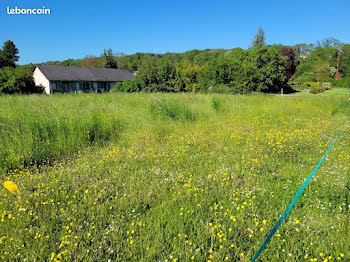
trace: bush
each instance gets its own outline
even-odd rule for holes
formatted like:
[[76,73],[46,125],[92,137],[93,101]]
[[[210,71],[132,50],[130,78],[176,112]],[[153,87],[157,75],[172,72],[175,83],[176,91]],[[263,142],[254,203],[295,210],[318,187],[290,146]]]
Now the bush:
[[332,85],[332,83],[330,82],[324,82],[321,84],[323,85],[321,86],[327,90],[331,89]]
[[310,93],[315,94],[321,93],[325,91],[326,89],[325,87],[321,86],[314,86],[316,87],[311,87],[310,89]]
[[36,86],[33,79],[32,74],[32,66],[20,66],[15,68],[7,67],[0,71],[0,92],[9,94],[18,93],[43,93],[43,87]]
[[316,80],[313,72],[305,72],[305,73],[296,78],[295,82],[299,83],[310,82],[314,82]]
[[231,88],[225,85],[217,85],[213,86],[210,86],[207,90],[208,93],[232,93],[232,92]]
[[306,82],[303,84],[313,88],[318,87],[320,86],[320,82]]
[[111,92],[117,92],[122,91],[122,86],[123,86],[122,82],[117,82],[114,86],[110,91]]
[[346,88],[350,87],[350,77],[343,77],[345,78],[341,78],[337,80],[333,79],[329,79],[329,82],[331,82],[332,86]]
[[124,82],[120,82],[116,83],[114,87],[111,91],[112,92],[137,92],[141,91],[141,84],[139,79],[138,78],[134,78],[134,79],[125,80]]

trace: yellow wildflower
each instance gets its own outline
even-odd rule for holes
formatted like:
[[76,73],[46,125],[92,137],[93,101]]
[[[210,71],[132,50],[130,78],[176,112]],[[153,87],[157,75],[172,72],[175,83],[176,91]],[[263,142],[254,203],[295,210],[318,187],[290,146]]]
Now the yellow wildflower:
[[9,181],[5,181],[3,184],[4,187],[12,193],[15,194],[20,194],[20,191],[17,185],[18,184],[16,184],[13,182]]

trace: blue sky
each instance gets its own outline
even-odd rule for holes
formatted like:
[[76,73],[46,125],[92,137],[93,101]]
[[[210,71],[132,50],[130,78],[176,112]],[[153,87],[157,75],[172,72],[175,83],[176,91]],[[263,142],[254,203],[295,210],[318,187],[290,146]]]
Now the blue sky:
[[[10,39],[14,42],[20,51],[20,59],[19,64],[34,63],[72,58],[82,58],[86,55],[100,55],[105,48],[112,48],[114,52],[122,52],[128,54],[139,52],[152,52],[156,53],[175,52],[181,52],[193,49],[248,47],[260,25],[264,28],[268,44],[281,43],[287,45],[292,45],[298,43],[310,43],[332,36],[343,42],[350,43],[349,0],[281,1],[259,1],[255,0],[237,1],[211,1],[201,0],[171,1],[135,0],[131,1],[107,0],[94,1],[88,0],[0,0],[0,46],[5,41]],[[51,9],[51,15],[47,16],[21,15],[7,15],[7,6],[23,8],[40,8],[44,6]]]

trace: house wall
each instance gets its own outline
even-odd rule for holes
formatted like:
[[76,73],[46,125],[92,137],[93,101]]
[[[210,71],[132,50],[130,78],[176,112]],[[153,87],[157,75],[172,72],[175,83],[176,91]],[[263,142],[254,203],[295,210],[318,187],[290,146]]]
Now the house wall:
[[40,70],[38,67],[36,67],[33,73],[33,75],[34,81],[37,86],[43,86],[46,94],[51,94],[50,89],[50,82],[44,75]]

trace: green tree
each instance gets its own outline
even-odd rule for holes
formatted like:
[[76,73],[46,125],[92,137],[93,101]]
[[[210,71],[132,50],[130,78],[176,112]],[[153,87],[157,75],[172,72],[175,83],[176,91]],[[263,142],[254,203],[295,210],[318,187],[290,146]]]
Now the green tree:
[[166,59],[163,59],[159,62],[158,67],[158,75],[157,79],[159,83],[159,87],[157,91],[175,91],[175,78],[176,70],[175,66],[171,62]]
[[320,59],[319,59],[314,63],[313,68],[313,70],[315,77],[317,81],[323,81],[327,80],[330,75],[331,69],[330,65],[325,61]]
[[1,51],[0,52],[0,68],[5,67],[16,67],[16,64],[14,64],[18,61],[19,57],[18,55],[19,51],[11,40],[9,40],[5,42]]
[[340,59],[339,68],[342,75],[346,77],[350,77],[350,44],[344,44],[342,47],[342,49],[340,55]]
[[145,54],[143,53],[137,53],[133,55],[121,56],[117,58],[118,66],[120,68],[127,69],[130,71],[137,71],[140,64]]
[[244,75],[244,79],[246,83],[249,90],[253,91],[276,92],[280,90],[283,86],[286,78],[285,73],[285,57],[283,57],[278,48],[274,47],[260,47],[249,50],[245,60],[243,63],[244,69],[243,68]]
[[159,81],[158,66],[159,62],[159,58],[153,55],[148,55],[144,56],[138,70],[138,78],[140,79],[141,87],[146,90],[149,91],[158,91]]
[[343,43],[339,41],[339,40],[332,37],[327,37],[329,38],[325,38],[320,41],[316,41],[316,44],[315,42],[316,47],[319,47],[323,48],[327,47],[331,47],[335,48],[339,50],[342,48]]
[[66,66],[74,66],[78,67],[82,66],[81,64],[81,60],[68,59],[66,60],[65,60],[61,62],[59,62],[59,65]]
[[[235,64],[232,59],[224,58],[212,59],[205,67],[203,71],[199,74],[198,80],[201,88],[205,89],[219,86],[224,85],[230,85],[232,81],[237,81],[239,77],[234,77],[236,76],[234,68],[235,68]],[[237,69],[236,74],[240,69],[236,68]]]
[[238,50],[234,53],[230,54],[227,58],[220,58],[210,61],[200,75],[198,79],[202,88],[216,87],[225,86],[229,88],[230,92],[239,92],[239,93],[251,91],[277,92],[284,85],[286,77],[285,65],[286,59],[280,52],[279,47],[257,47],[247,51],[242,51]]
[[326,47],[316,47],[312,52],[310,58],[311,59],[313,63],[318,62],[320,59],[326,62],[331,66],[336,67],[337,63],[337,61],[338,49],[328,46],[324,46]]
[[111,48],[104,50],[103,59],[103,67],[106,68],[111,68],[118,69],[117,60],[113,53]]
[[[343,50],[344,46],[346,46],[339,41],[333,38],[327,38],[320,41],[318,41],[313,45],[306,45],[302,44],[294,46],[294,50],[299,54],[299,50],[300,52],[306,51],[305,56],[300,55],[298,60],[298,64],[295,76],[298,82],[319,81],[325,81],[330,77],[334,77],[337,65],[337,58],[339,49]],[[344,70],[343,64],[346,68],[346,62],[344,63],[341,60],[340,63],[339,73],[344,75]],[[342,60],[342,54],[341,57]]]
[[262,27],[259,27],[257,34],[255,35],[251,45],[252,48],[257,47],[262,47],[266,45],[265,40],[266,40],[265,35],[265,33]]
[[189,60],[186,60],[176,65],[176,74],[175,87],[176,91],[181,91],[193,92],[198,90],[199,89],[198,78],[199,73],[203,70],[203,67],[198,65],[197,63],[192,64]]
[[35,85],[32,75],[32,66],[19,66],[15,68],[11,67],[7,67],[0,71],[0,92],[11,94],[14,93],[42,93],[43,89]]
[[81,62],[81,66],[86,67],[101,67],[101,59],[93,55],[88,55],[86,56],[85,56],[83,60]]

